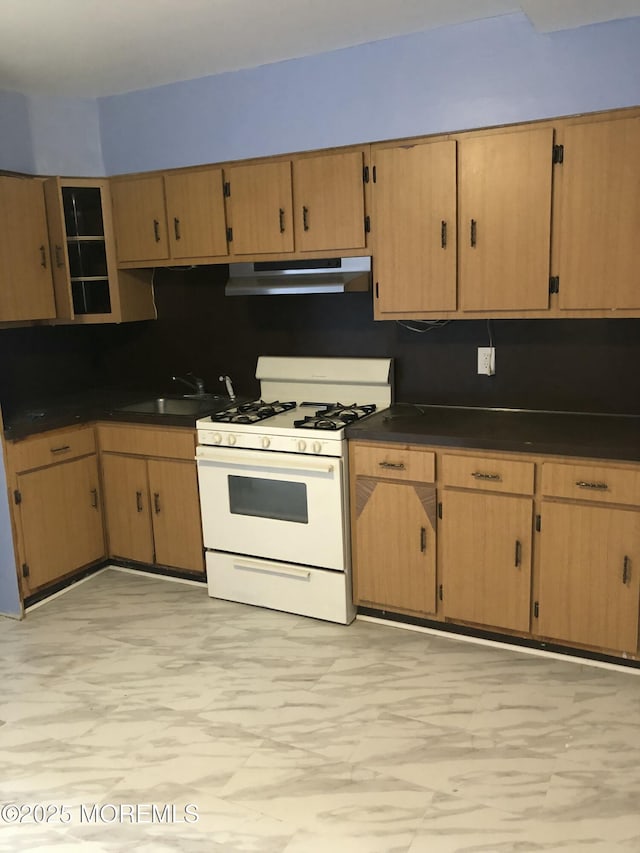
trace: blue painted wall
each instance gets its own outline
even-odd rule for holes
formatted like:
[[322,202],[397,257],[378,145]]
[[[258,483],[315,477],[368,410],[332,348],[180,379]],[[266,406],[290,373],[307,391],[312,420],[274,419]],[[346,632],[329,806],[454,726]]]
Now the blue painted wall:
[[105,175],[101,144],[98,105],[96,99],[32,96],[28,100],[28,106],[36,174],[96,177]]
[[0,170],[23,172],[31,174],[35,172],[35,168],[27,99],[24,95],[14,92],[0,91]]
[[100,99],[99,110],[104,161],[107,174],[166,168],[498,124],[640,104],[640,17],[549,34],[537,34],[524,15],[514,14],[391,39],[301,59]]
[[3,456],[0,452],[0,520],[0,615],[10,615],[16,617],[20,617],[22,613],[16,571],[7,492],[5,485],[6,479]]

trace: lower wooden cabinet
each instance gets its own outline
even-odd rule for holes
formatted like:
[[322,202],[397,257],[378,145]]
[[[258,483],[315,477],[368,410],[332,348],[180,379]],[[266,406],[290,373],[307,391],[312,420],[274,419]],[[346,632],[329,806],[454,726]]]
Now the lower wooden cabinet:
[[13,488],[14,525],[22,593],[25,598],[79,569],[97,562],[105,557],[105,548],[100,485],[93,427],[61,430],[7,444],[9,478]]
[[[99,428],[103,444],[102,463],[109,556],[144,563],[161,565],[199,573],[204,573],[204,562],[199,498],[192,432],[114,426]],[[191,459],[178,459],[140,456],[145,450],[177,455],[190,454]],[[117,449],[128,451],[124,453],[112,452]]]
[[449,619],[524,632],[529,631],[531,575],[533,499],[529,497],[482,493],[446,491],[442,498],[441,546],[442,562],[443,614]]
[[[435,486],[430,483],[411,481],[426,468],[433,471],[433,454],[420,451],[361,447],[354,449],[352,459],[355,470],[352,494],[352,520],[354,559],[354,596],[356,604],[413,613],[434,613],[436,609],[436,587]],[[374,472],[377,476],[367,476],[360,472]]]
[[561,645],[640,659],[640,463],[507,453],[485,453],[463,449],[422,447],[400,443],[350,442],[351,515],[355,603],[359,606],[424,617],[436,623],[444,621]]

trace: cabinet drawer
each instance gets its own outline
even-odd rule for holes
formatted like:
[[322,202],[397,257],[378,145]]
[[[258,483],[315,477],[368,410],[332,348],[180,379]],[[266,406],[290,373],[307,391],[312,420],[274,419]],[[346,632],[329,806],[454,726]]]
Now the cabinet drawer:
[[388,479],[427,482],[435,482],[435,454],[431,451],[397,445],[391,443],[386,447],[356,445],[353,449],[354,473],[358,476],[370,476]]
[[189,428],[161,428],[141,426],[106,424],[99,424],[98,429],[98,436],[101,451],[166,458],[195,460],[195,454],[196,432]]
[[571,498],[581,500],[623,504],[640,505],[640,470],[631,470],[595,465],[552,463],[542,463],[542,495],[550,497]]
[[95,453],[96,448],[95,435],[93,426],[79,428],[75,427],[67,430],[57,430],[15,442],[8,442],[7,447],[11,466],[16,473],[64,461],[78,457]]
[[534,463],[507,459],[483,457],[445,455],[442,460],[442,476],[444,486],[451,486],[521,494],[534,494]]

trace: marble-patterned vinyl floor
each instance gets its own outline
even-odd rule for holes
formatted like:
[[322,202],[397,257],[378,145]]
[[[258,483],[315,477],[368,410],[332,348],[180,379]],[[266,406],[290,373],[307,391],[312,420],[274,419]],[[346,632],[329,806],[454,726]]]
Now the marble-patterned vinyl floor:
[[29,613],[23,623],[0,618],[0,851],[149,851],[292,853],[420,853],[558,851],[577,853],[640,852],[640,679],[637,673],[613,671],[359,621],[346,627],[209,599],[204,588],[108,570]]

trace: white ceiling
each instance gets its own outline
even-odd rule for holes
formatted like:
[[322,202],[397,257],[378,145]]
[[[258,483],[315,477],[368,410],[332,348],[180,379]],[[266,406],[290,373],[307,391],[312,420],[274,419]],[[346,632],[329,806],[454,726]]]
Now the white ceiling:
[[0,0],[0,89],[32,94],[100,97],[305,56],[441,26],[523,11],[540,33],[572,28],[592,23],[640,15],[640,0],[393,0]]

